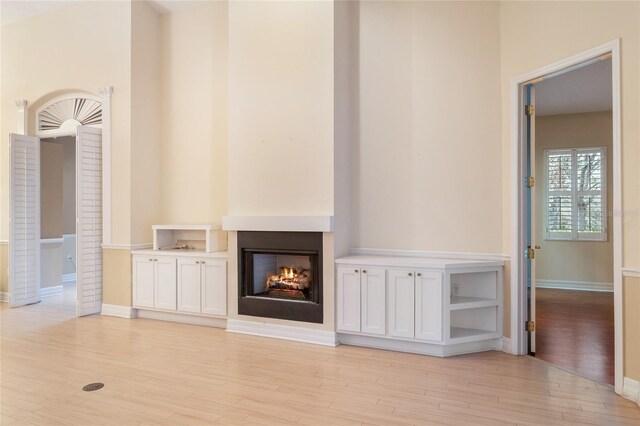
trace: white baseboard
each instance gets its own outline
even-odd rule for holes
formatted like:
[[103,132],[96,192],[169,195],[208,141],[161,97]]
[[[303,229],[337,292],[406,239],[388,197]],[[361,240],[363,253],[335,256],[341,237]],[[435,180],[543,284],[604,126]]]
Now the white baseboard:
[[433,356],[444,357],[493,350],[500,350],[502,347],[501,338],[447,345],[426,343],[413,341],[393,339],[344,333],[338,333],[339,344],[341,344],[365,347],[409,353],[414,353]]
[[613,292],[613,283],[586,282],[578,281],[545,280],[536,280],[536,288],[559,289],[571,290],[586,291]]
[[101,315],[108,316],[123,318],[134,318],[136,315],[135,309],[131,307],[125,306],[105,304],[102,304],[101,311]]
[[0,302],[4,303],[8,303],[9,301],[9,293],[7,292],[0,292]]
[[624,376],[623,385],[622,396],[634,402],[640,406],[640,381],[635,380]]
[[375,256],[415,257],[425,258],[446,259],[475,260],[498,261],[509,261],[511,257],[507,254],[475,253],[463,252],[426,251],[414,250],[377,249],[365,248],[354,248],[349,251],[352,255]]
[[48,297],[60,294],[62,294],[64,290],[62,285],[58,285],[58,286],[45,287],[40,289],[40,297]]
[[337,346],[336,332],[319,330],[273,324],[269,324],[256,322],[231,319],[227,321],[227,331],[229,332],[275,338],[328,346]]
[[506,337],[502,337],[502,345],[501,350],[506,353],[511,354],[513,354],[512,349],[511,339]]
[[71,273],[69,274],[63,274],[62,282],[65,283],[71,282],[75,282],[77,279],[77,274],[75,273]]
[[212,317],[197,315],[168,312],[143,309],[137,308],[137,317],[141,318],[190,324],[193,325],[206,326],[226,329],[227,321],[225,318]]

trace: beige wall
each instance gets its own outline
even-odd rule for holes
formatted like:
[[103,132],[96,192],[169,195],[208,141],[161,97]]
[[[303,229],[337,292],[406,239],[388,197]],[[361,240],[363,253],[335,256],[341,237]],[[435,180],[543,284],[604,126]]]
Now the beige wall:
[[63,146],[59,144],[42,141],[40,145],[40,173],[41,189],[40,193],[41,199],[41,230],[40,234],[42,239],[55,238],[61,238],[63,234],[63,181],[64,151]]
[[623,289],[624,295],[624,322],[625,326],[624,333],[624,357],[625,361],[624,370],[624,376],[640,382],[640,308],[640,278],[636,277],[625,277]]
[[[511,123],[510,82],[515,77],[616,39],[621,38],[622,136],[622,187],[623,209],[626,214],[623,220],[623,266],[636,267],[640,264],[640,202],[640,144],[640,24],[640,2],[502,2],[500,7],[501,51],[502,134],[503,216],[503,251],[509,251],[511,244],[511,166],[510,162],[511,152],[510,127]],[[637,355],[640,344],[640,336],[637,326],[629,325],[631,315],[638,310],[638,299],[632,289],[624,294],[625,314],[625,335],[623,343],[626,351],[624,375],[636,374],[640,368],[640,359]]]
[[229,188],[228,207],[230,215],[331,215],[333,211],[333,54],[333,2],[273,2],[247,1],[229,3]]
[[103,304],[125,306],[132,306],[131,279],[132,273],[131,254],[129,250],[123,249],[103,249]]
[[161,195],[161,177],[163,172],[161,162],[161,123],[165,120],[161,116],[161,19],[157,11],[147,1],[134,1],[131,5],[131,174],[130,190],[131,200],[131,243],[152,243],[152,225],[161,223],[160,218],[162,214]]
[[162,118],[160,122],[162,133],[160,141],[162,149],[160,184],[162,188],[162,223],[196,224],[201,223],[220,225],[227,208],[227,2],[201,2],[193,7],[162,16]]
[[16,131],[18,118],[15,100],[25,99],[29,102],[32,125],[35,109],[54,94],[64,90],[82,90],[97,94],[99,88],[108,85],[113,86],[112,111],[112,172],[113,216],[112,221],[113,239],[115,243],[128,243],[130,235],[130,197],[131,82],[131,6],[128,2],[79,2],[75,5],[8,25],[2,26],[0,53],[1,57],[0,140],[1,173],[0,180],[0,239],[8,239],[8,133]]
[[360,139],[352,165],[354,178],[353,211],[353,247],[492,253],[502,253],[501,167],[500,122],[500,57],[498,4],[493,2],[361,2],[360,10]]
[[608,241],[561,241],[545,240],[544,212],[544,150],[548,149],[594,147],[606,147],[607,208],[612,209],[613,176],[612,169],[612,120],[611,111],[600,112],[537,117],[536,122],[536,196],[536,242],[542,249],[536,253],[536,279],[556,281],[575,281],[611,284],[613,290],[613,223],[611,214],[607,216]]
[[0,293],[4,293],[8,292],[8,269],[7,271],[8,263],[8,246],[5,242],[0,242]]
[[62,143],[64,150],[63,179],[63,234],[76,234],[76,154],[75,138],[70,137],[68,138],[58,138],[57,140]]

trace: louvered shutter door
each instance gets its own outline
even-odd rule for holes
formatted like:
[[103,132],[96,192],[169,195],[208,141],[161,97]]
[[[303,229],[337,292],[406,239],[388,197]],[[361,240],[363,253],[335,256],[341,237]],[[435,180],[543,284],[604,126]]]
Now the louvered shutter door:
[[102,301],[102,279],[103,275],[102,260],[102,144],[101,129],[84,126],[78,126],[77,131],[77,167],[76,171],[77,205],[77,220],[76,224],[77,240],[77,315],[82,316],[101,312]]
[[15,307],[37,302],[40,300],[40,157],[40,138],[22,135],[10,134],[10,233],[9,248],[10,306]]

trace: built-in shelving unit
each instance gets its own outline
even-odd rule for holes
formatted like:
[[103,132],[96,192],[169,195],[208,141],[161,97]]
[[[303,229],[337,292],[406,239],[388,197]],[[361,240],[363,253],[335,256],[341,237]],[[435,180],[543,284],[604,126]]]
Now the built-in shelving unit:
[[337,329],[341,343],[385,348],[444,356],[499,348],[502,336],[502,279],[503,261],[479,261],[402,257],[364,256],[350,256],[337,259]]
[[188,246],[195,250],[209,252],[218,252],[227,250],[227,232],[215,227],[211,225],[153,225],[153,250],[169,250],[174,247],[179,250],[181,246]]

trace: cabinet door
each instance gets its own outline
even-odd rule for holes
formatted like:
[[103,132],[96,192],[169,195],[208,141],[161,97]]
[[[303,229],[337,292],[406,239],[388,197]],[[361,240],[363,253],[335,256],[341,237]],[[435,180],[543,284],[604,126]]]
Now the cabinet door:
[[371,269],[367,268],[362,270],[361,279],[361,308],[362,312],[361,319],[361,331],[365,333],[381,335],[386,335],[386,290],[385,269]]
[[225,316],[227,313],[227,263],[224,261],[208,260],[202,260],[201,263],[201,292],[202,296],[201,305],[201,312],[204,314],[218,315]]
[[157,257],[155,261],[155,272],[156,274],[154,284],[154,306],[159,309],[176,310],[176,258]]
[[415,328],[415,337],[419,339],[433,341],[442,341],[442,310],[443,304],[442,293],[442,274],[438,272],[417,271],[415,279]]
[[200,313],[201,299],[201,279],[200,268],[201,270],[200,260],[192,259],[178,259],[177,263],[178,275],[177,283],[178,301],[178,311],[196,313]]
[[407,270],[389,270],[389,281],[388,288],[389,294],[388,301],[389,323],[389,335],[395,337],[414,338],[414,302],[415,298],[414,289],[414,272]]
[[133,268],[133,307],[150,308],[154,308],[154,265],[153,258],[149,256],[132,256]]
[[360,274],[359,267],[348,266],[338,267],[337,276],[337,329],[340,331],[360,332],[360,321],[361,317],[360,308],[361,299],[360,286]]

